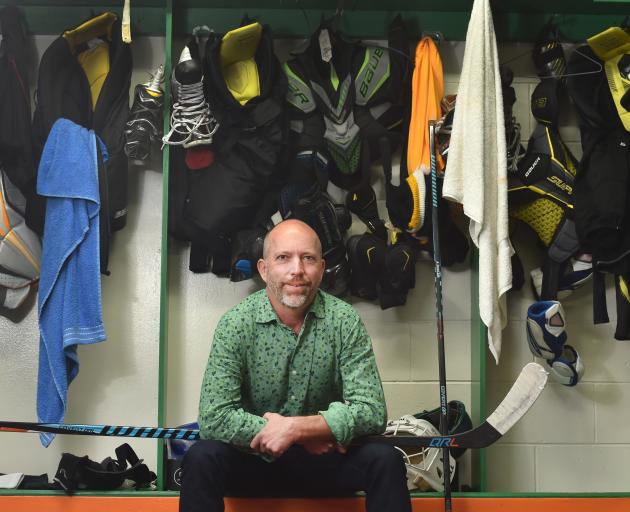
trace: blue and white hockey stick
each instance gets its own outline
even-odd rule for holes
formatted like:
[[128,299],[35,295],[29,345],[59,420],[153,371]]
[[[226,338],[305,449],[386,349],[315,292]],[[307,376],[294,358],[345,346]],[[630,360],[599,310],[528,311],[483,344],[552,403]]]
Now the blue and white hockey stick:
[[[419,437],[398,435],[394,436],[377,435],[364,437],[356,440],[356,443],[373,442],[387,443],[401,447],[444,447],[483,448],[489,446],[502,436],[526,413],[536,400],[546,385],[548,373],[540,364],[531,362],[526,365],[503,400],[492,414],[478,427],[456,435]],[[142,438],[151,439],[164,438],[192,440],[199,439],[199,431],[195,429],[127,426],[76,424],[0,421],[0,432],[39,433],[44,432],[62,434]]]

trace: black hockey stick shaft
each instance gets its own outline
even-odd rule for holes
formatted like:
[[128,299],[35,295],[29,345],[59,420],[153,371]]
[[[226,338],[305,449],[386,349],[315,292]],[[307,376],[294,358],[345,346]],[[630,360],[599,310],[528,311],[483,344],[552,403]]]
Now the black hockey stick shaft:
[[[432,202],[432,231],[436,305],[436,315],[437,331],[440,402],[440,434],[444,436],[448,435],[448,405],[446,385],[446,375],[445,352],[443,321],[442,290],[442,273],[439,236],[438,213],[437,170],[435,139],[435,120],[429,120],[428,124],[430,152]],[[442,450],[445,511],[450,512],[452,507],[450,464],[449,448],[445,447]]]
[[[478,427],[462,433],[446,436],[427,436],[423,437],[398,435],[394,436],[377,435],[364,437],[356,440],[356,443],[377,442],[403,447],[440,447],[483,448],[489,446],[501,437],[529,410],[544,388],[547,381],[547,372],[538,364],[533,362],[526,365],[503,400],[487,420]],[[49,433],[114,437],[127,437],[151,439],[162,438],[193,440],[199,439],[199,430],[195,429],[104,425],[45,423],[9,421],[0,421],[0,432],[35,433],[45,432]]]

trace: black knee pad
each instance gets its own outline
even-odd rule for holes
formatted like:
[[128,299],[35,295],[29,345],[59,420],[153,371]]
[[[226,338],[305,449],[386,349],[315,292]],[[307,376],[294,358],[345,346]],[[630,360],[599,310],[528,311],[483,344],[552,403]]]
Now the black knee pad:
[[351,270],[351,291],[352,295],[368,300],[375,300],[377,297],[378,270],[383,266],[385,255],[387,248],[386,242],[379,237],[372,234],[350,236],[346,244]]
[[371,186],[365,184],[349,191],[346,197],[346,205],[351,212],[358,216],[361,221],[365,223],[371,233],[384,240],[387,240],[387,231],[383,222],[379,217],[375,193]]
[[410,246],[402,242],[399,242],[395,244],[387,247],[384,260],[379,270],[380,296],[380,305],[383,310],[393,307],[405,305],[408,291],[415,287],[415,261],[416,257],[415,253]]

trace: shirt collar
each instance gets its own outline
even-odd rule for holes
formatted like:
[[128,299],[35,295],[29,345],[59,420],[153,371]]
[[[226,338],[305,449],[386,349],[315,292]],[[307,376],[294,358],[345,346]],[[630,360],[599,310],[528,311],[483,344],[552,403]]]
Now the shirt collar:
[[[272,306],[265,288],[259,292],[260,294],[260,301],[256,313],[255,319],[256,323],[268,323],[272,321],[278,321],[278,317]],[[315,296],[314,300],[309,309],[306,316],[313,314],[316,318],[323,319],[325,316],[325,302],[322,290],[318,290]]]

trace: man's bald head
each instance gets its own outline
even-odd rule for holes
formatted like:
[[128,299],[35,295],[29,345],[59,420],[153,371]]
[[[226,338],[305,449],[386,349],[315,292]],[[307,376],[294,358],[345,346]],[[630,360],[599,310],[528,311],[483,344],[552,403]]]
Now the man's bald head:
[[297,234],[311,238],[312,238],[317,253],[320,258],[322,257],[322,248],[321,243],[317,234],[309,225],[302,221],[295,219],[289,219],[281,222],[275,226],[266,234],[263,245],[263,259],[267,259],[269,255],[269,250],[272,244],[276,243],[276,241],[282,238],[295,236]]

